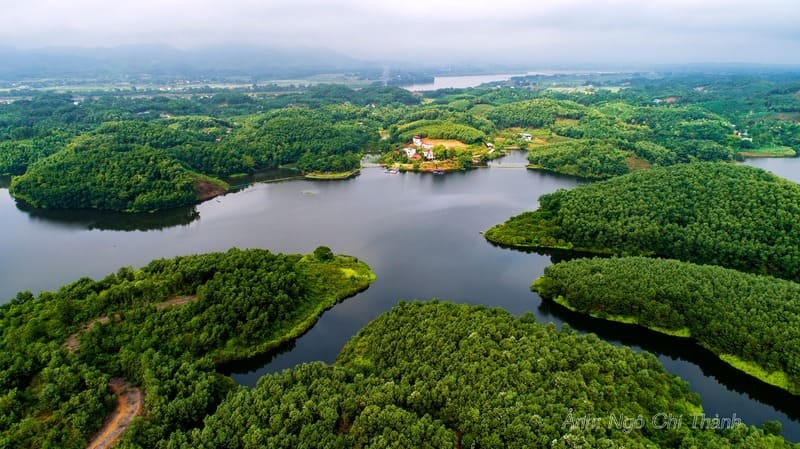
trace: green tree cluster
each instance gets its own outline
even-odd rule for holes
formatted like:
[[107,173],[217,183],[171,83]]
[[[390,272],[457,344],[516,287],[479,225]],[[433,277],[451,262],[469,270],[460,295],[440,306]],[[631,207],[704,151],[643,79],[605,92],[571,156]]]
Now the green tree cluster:
[[[652,354],[640,354],[600,341],[595,335],[579,336],[576,332],[538,324],[530,313],[518,319],[501,310],[434,302],[429,303],[403,303],[376,319],[345,346],[334,366],[310,364],[263,377],[255,389],[238,388],[195,430],[174,432],[161,448],[253,447],[290,448],[303,447],[336,448],[364,447],[377,448],[413,447],[417,448],[468,447],[492,448],[703,447],[711,448],[750,447],[792,447],[780,438],[743,424],[722,432],[688,426],[658,430],[650,418],[659,412],[689,418],[700,411],[699,400],[682,380],[666,373]],[[641,416],[648,422],[637,429],[614,425],[612,418]],[[581,425],[579,418],[598,417],[588,425]]]
[[607,259],[578,259],[546,267],[544,275],[531,286],[543,297],[564,301],[570,308],[596,316],[631,318],[637,324],[658,330],[688,334],[699,344],[720,355],[732,355],[741,360],[755,364],[777,381],[776,385],[800,395],[800,285],[793,282],[714,266],[700,265],[668,259],[626,257]]
[[652,255],[770,275],[800,282],[800,186],[758,168],[724,163],[694,163],[635,172],[605,181],[580,186],[568,191],[562,190],[540,197],[540,209],[535,212],[527,212],[489,230],[484,234],[487,239],[498,244],[526,247],[553,247],[625,255]]
[[344,298],[366,288],[375,277],[365,264],[344,255],[324,260],[311,256],[272,254],[266,250],[232,250],[224,252],[156,260],[141,269],[123,268],[101,280],[82,279],[55,292],[45,292],[36,297],[23,292],[0,310],[0,446],[12,448],[83,448],[115,403],[107,388],[110,377],[121,377],[144,388],[147,413],[128,430],[127,441],[137,447],[157,447],[173,431],[198,426],[206,415],[211,414],[233,387],[233,381],[215,371],[219,362],[254,356],[274,348],[307,330],[322,311]]
[[539,147],[529,150],[528,159],[533,167],[583,178],[599,179],[626,174],[629,170],[626,160],[629,156],[628,152],[620,150],[607,143],[601,141],[585,139],[582,139]]

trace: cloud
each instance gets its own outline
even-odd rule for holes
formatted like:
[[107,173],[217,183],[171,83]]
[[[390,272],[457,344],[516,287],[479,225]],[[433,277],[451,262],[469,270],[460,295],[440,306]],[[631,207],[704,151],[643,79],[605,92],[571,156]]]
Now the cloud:
[[707,61],[800,62],[800,29],[795,22],[800,15],[800,3],[795,0],[762,0],[758,2],[739,0],[646,0],[541,0],[536,2],[517,0],[470,1],[466,0],[407,0],[400,2],[353,0],[283,0],[173,1],[41,0],[30,0],[4,6],[4,25],[0,31],[0,44],[27,47],[63,45],[102,46],[142,43],[164,43],[184,48],[233,43],[288,47],[298,46],[331,48],[360,58],[445,60],[545,58],[558,61],[677,62]]

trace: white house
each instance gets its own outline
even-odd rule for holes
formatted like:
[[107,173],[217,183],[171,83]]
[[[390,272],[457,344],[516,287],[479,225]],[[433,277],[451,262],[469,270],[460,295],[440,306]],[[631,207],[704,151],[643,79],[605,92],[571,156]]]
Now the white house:
[[412,139],[413,145],[418,146],[422,146],[423,144],[422,140],[420,136],[415,135]]
[[425,149],[423,152],[423,157],[427,160],[434,160],[435,158],[434,153],[432,149]]
[[410,148],[405,148],[403,149],[405,152],[408,158],[411,158],[416,155],[416,149],[412,148],[408,147]]
[[532,139],[532,135],[528,133],[522,133],[521,136],[525,141],[531,141]]

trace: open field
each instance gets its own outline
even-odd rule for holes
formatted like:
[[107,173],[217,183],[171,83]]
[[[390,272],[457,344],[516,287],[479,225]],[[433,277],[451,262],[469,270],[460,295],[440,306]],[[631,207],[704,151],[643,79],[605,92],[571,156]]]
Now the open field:
[[459,149],[463,149],[467,148],[467,144],[457,140],[449,139],[433,139],[425,138],[422,143],[428,144],[435,145],[433,146],[441,145],[447,148]]

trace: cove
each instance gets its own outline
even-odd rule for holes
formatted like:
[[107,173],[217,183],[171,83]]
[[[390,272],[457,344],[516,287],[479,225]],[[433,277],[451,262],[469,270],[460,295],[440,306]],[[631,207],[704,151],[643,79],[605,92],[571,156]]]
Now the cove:
[[[537,207],[537,198],[542,194],[579,184],[576,179],[522,169],[524,154],[516,153],[492,163],[489,168],[437,176],[426,174],[388,174],[377,168],[365,168],[357,178],[334,182],[301,180],[255,184],[189,209],[137,216],[81,211],[44,212],[20,210],[4,188],[0,190],[0,225],[4,231],[0,240],[0,302],[5,302],[22,290],[51,290],[86,275],[98,279],[124,265],[141,266],[154,258],[227,249],[232,246],[265,248],[275,252],[308,253],[321,244],[331,247],[337,253],[353,254],[369,264],[378,277],[368,290],[331,308],[307,334],[268,357],[223,367],[239,384],[254,385],[260,376],[309,361],[333,362],[345,342],[375,317],[394,306],[401,299],[439,299],[504,308],[514,314],[533,313],[539,321],[566,324],[583,332],[594,332],[607,341],[653,352],[670,372],[682,377],[701,395],[706,414],[736,415],[756,426],[767,420],[781,420],[787,439],[800,441],[800,404],[716,364],[713,358],[689,348],[680,348],[661,337],[586,319],[542,302],[528,287],[545,267],[567,255],[529,253],[495,247],[485,241],[479,232],[512,216]],[[787,172],[800,173],[799,159],[757,160],[753,165],[769,162],[781,167],[791,164]]]

